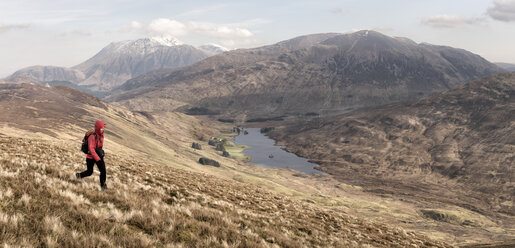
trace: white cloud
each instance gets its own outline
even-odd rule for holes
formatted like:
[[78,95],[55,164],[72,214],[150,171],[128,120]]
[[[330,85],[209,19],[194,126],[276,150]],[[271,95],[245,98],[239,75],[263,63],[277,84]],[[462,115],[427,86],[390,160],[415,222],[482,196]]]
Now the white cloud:
[[30,24],[0,24],[0,33],[3,33],[11,30],[22,29],[28,29],[30,26]]
[[431,26],[437,28],[460,28],[468,25],[475,26],[484,26],[486,23],[484,18],[466,18],[458,16],[452,15],[437,15],[439,16],[426,17],[422,18],[421,22],[425,25]]
[[160,18],[154,20],[149,24],[147,28],[146,28],[148,33],[153,36],[167,35],[178,36],[182,36],[187,35],[188,31],[185,24],[181,22],[174,20],[164,18]]
[[174,36],[178,37],[190,35],[198,35],[216,38],[223,38],[227,39],[244,38],[252,37],[254,34],[243,26],[256,25],[255,23],[263,23],[264,21],[260,19],[256,19],[252,20],[247,23],[243,23],[222,25],[213,23],[203,22],[195,22],[191,21],[187,22],[181,22],[176,20],[164,18],[153,19],[149,25],[145,26],[138,22],[134,21],[119,30],[123,32],[135,31],[144,33],[145,35],[154,36]]
[[225,47],[233,49],[236,48],[243,48],[256,47],[261,46],[265,44],[262,40],[249,38],[250,39],[223,39],[219,41],[221,45],[225,46]]
[[[115,32],[128,33],[128,32],[141,31],[144,27],[142,23],[135,21],[133,21],[123,27],[115,31]],[[112,31],[107,31],[107,33],[114,32]]]
[[130,28],[139,29],[143,27],[143,26],[140,22],[134,21],[132,21],[132,22],[128,24],[129,29]]
[[487,10],[487,14],[491,17],[496,20],[507,22],[515,21],[515,0],[494,0],[493,3],[495,5]]

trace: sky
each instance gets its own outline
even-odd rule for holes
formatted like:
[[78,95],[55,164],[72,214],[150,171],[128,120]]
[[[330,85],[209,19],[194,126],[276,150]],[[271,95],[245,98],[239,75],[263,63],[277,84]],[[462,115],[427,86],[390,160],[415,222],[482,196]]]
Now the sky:
[[386,35],[407,37],[415,41],[462,48],[480,55],[491,62],[515,63],[515,0],[319,0],[308,0],[212,1],[138,0],[0,0],[0,78],[5,77],[22,68],[34,65],[48,65],[70,67],[80,63],[93,56],[111,42],[157,36],[173,36],[185,43],[197,46],[209,43],[219,44],[231,49],[255,47],[274,43],[307,34],[334,32],[347,33],[365,29],[378,31]]

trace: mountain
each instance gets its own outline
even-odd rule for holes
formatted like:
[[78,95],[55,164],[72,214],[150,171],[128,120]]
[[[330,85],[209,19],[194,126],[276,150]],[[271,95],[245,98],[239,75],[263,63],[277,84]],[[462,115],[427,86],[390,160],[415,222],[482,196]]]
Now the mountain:
[[494,63],[498,66],[508,71],[515,71],[515,64],[505,63]]
[[[177,113],[155,113],[134,112],[111,105],[97,98],[64,86],[50,87],[26,84],[1,84],[0,89],[0,151],[0,182],[1,226],[0,239],[6,246],[15,245],[26,247],[159,247],[163,246],[198,247],[339,247],[362,246],[385,247],[452,247],[447,244],[414,232],[349,215],[342,211],[313,201],[298,200],[295,196],[308,194],[256,176],[261,173],[270,175],[270,171],[246,170],[250,165],[232,158],[223,157],[199,137],[215,135],[212,122]],[[105,141],[108,191],[99,191],[97,172],[89,178],[76,179],[74,173],[85,169],[84,155],[79,148],[83,133],[91,128],[96,118],[106,122]],[[197,162],[200,156],[215,158],[222,163],[221,167],[204,166]],[[193,141],[202,143],[203,149],[197,150],[190,148]],[[289,184],[305,179],[290,179]],[[329,192],[322,188],[316,192]],[[284,188],[293,194],[283,193]],[[311,188],[307,184],[302,189]]]
[[208,52],[215,54],[219,54],[230,50],[222,46],[215,44],[207,44],[205,45],[199,46],[199,48]]
[[[192,72],[192,75],[207,73],[213,71],[218,71],[225,70],[237,67],[249,66],[255,63],[272,59],[278,54],[306,48],[311,46],[338,34],[314,34],[299,37],[271,45],[257,48],[232,50],[206,59],[199,62],[193,67],[187,67],[188,71]],[[187,73],[187,70],[169,69],[161,69],[135,78],[128,81],[122,85],[114,89],[111,99],[118,99],[128,97],[125,95],[131,95],[138,94],[142,91],[145,92],[149,90],[144,87],[152,85],[159,86],[159,83],[166,84],[166,79]]]
[[287,114],[302,114],[310,112],[333,111],[379,105],[391,102],[417,98],[434,92],[452,88],[471,80],[504,71],[498,67],[477,55],[461,49],[427,44],[418,44],[406,38],[394,38],[372,31],[360,31],[350,34],[327,34],[303,36],[268,46],[254,49],[230,51],[193,65],[175,70],[162,71],[131,80],[115,90],[109,100],[139,110],[171,110],[180,108],[185,109],[194,107],[208,109],[212,112],[219,112],[234,116],[241,113],[251,116],[275,116]]
[[[453,230],[462,226],[483,226],[482,218],[501,223],[508,235],[504,240],[515,235],[512,228],[515,224],[515,186],[513,182],[515,175],[514,147],[515,143],[515,73],[504,73],[478,80],[452,90],[434,94],[413,102],[399,103],[356,111],[338,116],[319,117],[278,127],[269,134],[288,150],[319,164],[319,168],[346,183],[363,187],[367,191],[386,197],[416,203],[418,211],[429,219],[450,223]],[[468,219],[467,210],[480,215],[476,220]]]
[[212,53],[194,47],[183,43],[174,38],[168,37],[155,37],[111,43],[94,56],[81,64],[68,68],[49,66],[37,66],[25,68],[18,71],[6,79],[8,81],[15,81],[12,79],[22,76],[33,77],[37,82],[58,81],[68,81],[86,87],[91,91],[106,92],[132,78],[157,69],[179,67],[193,64],[212,55]]
[[69,68],[60,67],[52,66],[32,66],[17,71],[4,80],[8,81],[12,81],[16,82],[20,78],[33,78],[36,82],[59,81],[67,81],[71,82],[76,83],[80,82],[85,79],[85,75],[81,71]]
[[132,78],[157,69],[166,68],[180,67],[192,64],[210,56],[211,54],[192,46],[183,44],[177,40],[173,39],[166,39],[147,38],[137,40],[112,43],[103,49],[97,54],[91,58],[73,68],[84,72],[86,79],[78,84],[91,86],[94,90],[107,91],[119,85]]

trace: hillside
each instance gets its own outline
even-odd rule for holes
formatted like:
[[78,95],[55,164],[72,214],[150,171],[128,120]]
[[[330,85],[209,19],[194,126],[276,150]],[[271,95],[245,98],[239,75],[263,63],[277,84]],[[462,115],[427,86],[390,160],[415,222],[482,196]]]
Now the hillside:
[[230,51],[193,65],[179,69],[156,73],[131,80],[115,90],[107,99],[136,110],[185,110],[192,107],[199,107],[231,116],[240,115],[254,117],[339,111],[383,104],[402,100],[418,98],[433,92],[449,89],[471,80],[504,71],[498,67],[477,55],[461,49],[425,44],[418,44],[406,38],[392,38],[373,31],[361,31],[350,34],[324,34],[303,36],[273,45],[255,49]]
[[78,70],[73,69],[54,66],[31,66],[17,71],[10,76],[5,80],[10,81],[16,81],[17,78],[24,77],[28,77],[32,78],[36,81],[40,82],[55,81],[67,81],[77,83],[85,79],[84,73]]
[[515,174],[514,148],[515,144],[515,73],[505,73],[475,81],[447,92],[438,93],[414,102],[394,104],[331,117],[313,118],[309,121],[287,124],[275,130],[269,134],[288,150],[320,164],[320,170],[327,172],[342,182],[363,187],[367,191],[386,197],[413,202],[428,218],[455,224],[448,227],[458,228],[465,226],[481,226],[480,223],[460,217],[460,211],[447,211],[456,207],[472,211],[504,226],[493,233],[506,236],[500,239],[515,238],[514,228],[515,224],[515,185],[513,181]]
[[[109,247],[153,247],[157,246],[208,247],[356,247],[364,246],[385,247],[451,247],[441,242],[432,240],[416,233],[351,216],[340,210],[315,203],[296,199],[306,193],[298,191],[293,198],[284,192],[294,192],[275,182],[269,170],[265,171],[269,179],[258,179],[261,170],[235,159],[222,157],[205,143],[205,137],[216,133],[210,122],[176,113],[155,113],[133,112],[112,106],[98,99],[66,87],[46,87],[25,84],[13,85],[0,85],[0,104],[2,111],[0,118],[0,225],[0,239],[4,245],[38,246]],[[99,191],[97,172],[91,177],[80,180],[74,179],[74,173],[84,169],[84,155],[79,150],[81,136],[91,125],[95,119],[101,119],[107,124],[105,148],[109,190]],[[196,162],[200,156],[215,158],[223,163],[221,168],[200,165]],[[202,150],[190,149],[191,142],[200,140],[206,148]],[[306,179],[300,178],[289,181],[289,184]],[[312,186],[306,185],[302,190],[312,190]],[[330,181],[328,177],[320,181]]]

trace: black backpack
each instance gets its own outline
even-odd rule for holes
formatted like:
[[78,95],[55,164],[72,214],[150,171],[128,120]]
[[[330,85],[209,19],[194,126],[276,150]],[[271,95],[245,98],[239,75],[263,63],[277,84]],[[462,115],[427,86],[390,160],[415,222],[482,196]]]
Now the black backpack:
[[89,154],[88,140],[89,136],[93,134],[95,137],[95,141],[97,141],[97,136],[95,132],[93,131],[87,131],[82,141],[81,151],[85,153],[85,154]]

